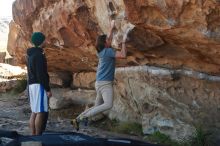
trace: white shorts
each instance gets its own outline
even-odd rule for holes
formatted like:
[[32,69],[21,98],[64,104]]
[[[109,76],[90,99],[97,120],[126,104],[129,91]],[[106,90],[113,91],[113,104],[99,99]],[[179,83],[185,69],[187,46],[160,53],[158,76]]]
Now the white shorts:
[[43,86],[39,84],[32,84],[30,85],[29,86],[29,95],[30,101],[31,111],[34,113],[44,112],[48,112],[48,98]]

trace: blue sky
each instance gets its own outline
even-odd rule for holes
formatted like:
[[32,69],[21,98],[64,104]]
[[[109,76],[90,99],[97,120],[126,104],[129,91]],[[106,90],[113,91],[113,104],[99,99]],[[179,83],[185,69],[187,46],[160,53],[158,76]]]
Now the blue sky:
[[0,18],[5,17],[12,16],[12,3],[16,0],[0,0]]

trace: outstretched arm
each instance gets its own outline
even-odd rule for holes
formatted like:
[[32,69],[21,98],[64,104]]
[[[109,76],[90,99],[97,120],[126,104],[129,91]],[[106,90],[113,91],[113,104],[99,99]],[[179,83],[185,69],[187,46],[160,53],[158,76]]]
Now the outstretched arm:
[[128,28],[126,32],[123,36],[122,47],[121,51],[116,51],[116,58],[126,58],[127,56],[127,51],[126,44],[125,44],[127,39],[127,35],[128,35],[129,30]]
[[107,38],[106,42],[107,40],[107,46],[110,47],[112,42],[113,34],[113,30],[115,27],[115,20],[112,20],[111,23],[109,34],[108,34]]

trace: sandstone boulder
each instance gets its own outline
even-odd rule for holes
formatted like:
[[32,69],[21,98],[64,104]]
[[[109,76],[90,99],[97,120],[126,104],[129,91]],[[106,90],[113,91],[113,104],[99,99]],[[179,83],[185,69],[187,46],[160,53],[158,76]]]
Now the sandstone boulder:
[[72,105],[76,104],[85,105],[85,106],[93,104],[96,96],[96,94],[94,90],[73,90],[65,88],[64,89],[54,88],[53,90],[52,88],[53,96],[54,97],[51,97],[49,102],[51,110],[52,109],[57,109],[66,108]]
[[113,46],[119,50],[123,35],[130,27],[129,40],[127,44],[129,57],[125,60],[118,61],[117,66],[123,66],[154,65],[173,68],[190,68],[194,70],[219,75],[220,73],[220,60],[219,54],[220,46],[219,39],[220,33],[219,29],[220,7],[219,2],[214,0],[173,0],[175,1],[167,0],[108,0],[95,0],[93,1],[87,0],[67,1],[61,0],[46,1],[32,0],[16,0],[13,6],[13,15],[14,21],[10,25],[10,30],[8,46],[9,53],[13,56],[18,64],[25,64],[25,53],[27,48],[31,46],[30,41],[31,33],[35,31],[42,31],[47,37],[45,49],[48,59],[48,63],[50,71],[56,71],[58,70],[76,72],[89,71],[94,71],[97,64],[96,50],[94,46],[96,37],[99,34],[107,33],[109,29],[110,19],[116,19],[116,27],[113,38]]
[[94,72],[90,72],[86,73],[74,73],[73,76],[73,88],[80,88],[93,89],[94,91],[95,87],[96,73]]
[[[109,113],[109,117],[118,119],[124,121],[134,121],[142,124],[144,133],[151,133],[158,130],[169,135],[175,139],[180,139],[184,137],[188,137],[194,130],[194,125],[198,123],[204,123],[208,127],[214,127],[219,130],[219,108],[220,102],[219,98],[220,52],[220,12],[220,8],[219,1],[215,0],[123,0],[79,0],[75,1],[55,0],[48,1],[36,0],[16,0],[13,6],[13,14],[14,22],[11,21],[8,45],[8,51],[13,57],[15,62],[20,65],[25,64],[25,59],[26,49],[31,46],[30,39],[32,32],[37,31],[41,31],[46,35],[45,50],[48,62],[50,72],[68,71],[73,75],[73,85],[77,88],[84,88],[93,89],[94,76],[87,72],[95,72],[98,60],[96,54],[95,43],[97,35],[109,32],[110,19],[116,19],[116,28],[114,32],[112,45],[116,50],[120,50],[123,34],[129,29],[127,45],[128,51],[128,58],[117,60],[117,67],[126,67],[117,69],[116,77],[114,101],[114,106]],[[64,89],[60,94],[55,92],[57,99],[68,97],[72,97],[71,100],[81,103],[85,100],[86,103],[91,103],[93,95],[82,98],[76,94]],[[64,107],[70,103],[68,99],[65,104],[61,103],[58,108]]]
[[113,119],[118,119],[122,121],[131,121],[140,123],[143,127],[143,132],[146,134],[150,134],[156,131],[160,131],[171,136],[174,139],[188,138],[194,132],[195,126],[202,122],[205,127],[210,127],[214,126],[217,130],[220,122],[219,111],[220,99],[219,91],[218,93],[220,82],[220,77],[212,76],[202,73],[186,70],[171,70],[157,67],[143,66],[141,67],[119,68],[116,72],[116,81],[114,87],[114,105],[109,114],[109,117]]
[[71,74],[68,72],[50,72],[49,75],[50,79],[50,83],[52,86],[65,87],[70,87],[72,79]]

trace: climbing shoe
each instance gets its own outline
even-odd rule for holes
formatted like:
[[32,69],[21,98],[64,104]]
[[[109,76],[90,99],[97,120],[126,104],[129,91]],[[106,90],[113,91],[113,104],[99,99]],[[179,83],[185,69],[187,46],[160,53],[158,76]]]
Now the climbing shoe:
[[87,117],[85,118],[83,118],[82,121],[83,126],[88,126],[89,121]]
[[71,123],[76,130],[78,131],[79,129],[79,121],[78,123],[77,119],[73,119],[71,122]]

